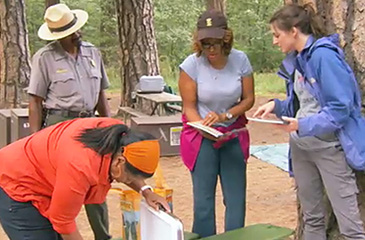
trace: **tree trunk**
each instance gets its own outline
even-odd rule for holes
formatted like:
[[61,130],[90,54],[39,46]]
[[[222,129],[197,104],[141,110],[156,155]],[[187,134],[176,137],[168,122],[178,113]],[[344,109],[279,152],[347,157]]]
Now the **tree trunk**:
[[118,24],[119,41],[121,52],[120,51],[121,67],[121,78],[123,89],[122,88],[121,105],[127,106],[131,106],[133,102],[132,95],[135,93],[137,84],[142,75],[158,75],[160,71],[159,67],[157,46],[156,42],[154,29],[153,8],[152,0],[116,0]]
[[28,44],[28,34],[26,28],[25,9],[24,0],[1,0],[0,3],[0,108],[19,107],[21,103],[26,101],[27,97],[24,88],[28,86],[30,74],[29,47]]
[[226,11],[226,0],[206,0],[206,7],[208,10],[213,9],[218,10],[224,13],[225,15]]
[[[299,0],[299,3],[308,2],[313,2],[318,11],[324,18],[327,29],[332,33],[338,32],[341,36],[341,45],[343,46],[346,56],[348,62],[356,74],[362,93],[363,102],[365,95],[365,44],[365,0],[345,0],[341,1],[325,0],[306,0],[308,1]],[[337,223],[330,204],[326,196],[325,200],[327,208],[326,222],[328,237],[329,240],[333,240],[344,239],[340,236]],[[363,172],[356,172],[357,182],[359,190],[358,198],[361,215],[363,222],[365,219],[365,176]],[[302,239],[302,233],[303,227],[302,214],[298,203],[298,221],[296,239]]]
[[46,9],[50,6],[60,3],[60,0],[45,0],[45,9]]

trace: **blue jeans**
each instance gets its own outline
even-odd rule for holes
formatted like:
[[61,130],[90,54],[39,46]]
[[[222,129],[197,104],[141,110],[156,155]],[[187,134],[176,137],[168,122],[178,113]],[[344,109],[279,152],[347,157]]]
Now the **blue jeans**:
[[49,220],[41,215],[37,209],[29,202],[20,202],[12,200],[3,190],[4,189],[0,188],[0,221],[3,228],[5,232],[11,240],[62,240],[61,236],[57,232],[53,230],[52,226]]
[[196,164],[193,171],[191,172],[193,184],[194,204],[194,213],[193,232],[199,234],[202,238],[216,234],[215,211],[215,200],[217,180],[219,175],[223,193],[225,209],[225,231],[236,229],[244,226],[245,218],[246,192],[246,168],[245,157],[242,151],[241,147],[237,138],[229,141],[222,145],[220,149],[215,149],[212,144],[215,143],[208,139],[204,138],[202,142],[200,151],[197,158]]

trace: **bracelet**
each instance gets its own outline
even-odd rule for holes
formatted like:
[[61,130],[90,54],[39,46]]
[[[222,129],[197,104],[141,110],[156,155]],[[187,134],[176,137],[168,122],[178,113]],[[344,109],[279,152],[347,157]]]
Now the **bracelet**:
[[139,192],[140,194],[144,193],[142,192],[148,189],[151,189],[149,190],[153,191],[153,188],[149,185],[145,185],[143,186],[142,186]]

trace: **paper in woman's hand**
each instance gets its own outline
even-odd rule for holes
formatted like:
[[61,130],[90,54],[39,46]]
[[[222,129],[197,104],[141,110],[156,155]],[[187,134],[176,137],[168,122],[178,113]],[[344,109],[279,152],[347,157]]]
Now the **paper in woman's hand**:
[[277,124],[283,125],[287,125],[288,123],[289,122],[280,119],[272,120],[274,119],[269,119],[253,118],[248,117],[246,118],[250,121],[262,123]]

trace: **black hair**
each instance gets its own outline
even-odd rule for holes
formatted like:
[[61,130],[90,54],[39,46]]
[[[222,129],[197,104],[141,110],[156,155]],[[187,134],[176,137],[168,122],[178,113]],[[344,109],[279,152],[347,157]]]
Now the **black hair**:
[[301,32],[307,35],[311,34],[316,38],[324,37],[328,34],[326,30],[324,25],[323,20],[315,11],[313,6],[309,3],[302,5],[294,4],[290,4],[286,5],[274,13],[274,14],[270,20],[270,24],[274,24],[281,30],[286,31],[290,31],[293,27],[297,27]]
[[[101,127],[95,128],[85,129],[74,139],[84,144],[85,148],[89,148],[101,155],[111,154],[111,157],[114,158],[115,154],[119,153],[123,150],[123,146],[127,146],[129,144],[145,140],[150,140],[157,139],[148,133],[139,132],[132,130],[123,124],[116,124],[106,127]],[[141,176],[145,178],[150,178],[153,174],[147,173],[140,170],[136,168],[126,161],[126,169],[132,174]]]

